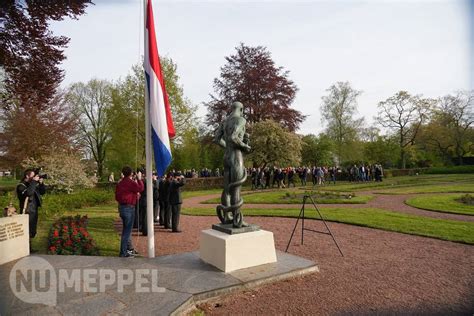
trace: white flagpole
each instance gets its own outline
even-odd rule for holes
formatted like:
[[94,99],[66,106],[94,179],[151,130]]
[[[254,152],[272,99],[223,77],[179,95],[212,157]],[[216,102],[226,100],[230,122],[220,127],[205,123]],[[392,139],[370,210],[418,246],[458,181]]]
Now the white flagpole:
[[[146,149],[146,199],[147,229],[148,235],[147,233],[148,256],[150,258],[155,258],[154,232],[153,197],[153,192],[152,188],[153,184],[152,173],[152,146],[151,136],[150,109],[150,103],[148,99],[148,93],[147,88],[145,83],[145,121],[146,139],[145,143]],[[145,56],[147,55],[146,51],[148,48],[146,44],[147,41],[146,36],[147,6],[147,0],[144,0],[144,36]]]

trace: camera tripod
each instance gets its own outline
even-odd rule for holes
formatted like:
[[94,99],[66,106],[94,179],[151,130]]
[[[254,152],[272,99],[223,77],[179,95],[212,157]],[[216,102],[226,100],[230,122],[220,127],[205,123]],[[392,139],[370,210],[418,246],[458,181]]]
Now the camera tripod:
[[[296,222],[287,246],[285,252],[288,252],[288,250],[295,232],[300,218],[302,222],[301,239],[301,245],[303,245],[304,239],[304,231],[311,231],[317,233],[326,234],[331,236],[333,240],[341,255],[344,256],[335,238],[319,210],[315,203],[313,199],[310,195],[304,195],[302,207]],[[320,218],[324,224],[328,232],[319,231],[307,228],[305,228],[305,206],[308,198],[312,204],[317,212]]]

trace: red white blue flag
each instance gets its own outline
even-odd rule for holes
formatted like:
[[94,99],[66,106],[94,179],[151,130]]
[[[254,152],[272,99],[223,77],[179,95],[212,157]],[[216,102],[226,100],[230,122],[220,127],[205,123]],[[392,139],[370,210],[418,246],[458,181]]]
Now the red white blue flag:
[[145,53],[144,62],[146,85],[146,94],[145,96],[146,108],[149,112],[151,128],[151,134],[156,168],[159,176],[163,176],[172,159],[170,144],[170,138],[175,137],[175,131],[170,107],[167,95],[158,52],[155,31],[152,5],[151,0],[147,0],[145,36]]

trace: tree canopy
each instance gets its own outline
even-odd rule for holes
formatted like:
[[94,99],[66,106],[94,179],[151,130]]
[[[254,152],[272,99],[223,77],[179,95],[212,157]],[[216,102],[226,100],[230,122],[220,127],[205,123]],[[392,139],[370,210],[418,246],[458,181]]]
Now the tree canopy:
[[227,63],[222,67],[219,78],[214,78],[214,89],[216,94],[211,96],[211,101],[207,103],[208,112],[206,118],[207,123],[216,127],[225,117],[229,110],[230,105],[235,101],[241,101],[244,105],[244,115],[250,124],[270,119],[291,131],[295,131],[306,117],[300,112],[291,107],[297,91],[295,83],[289,79],[289,72],[282,67],[276,66],[269,51],[263,46],[252,47],[242,44],[236,48],[236,53],[225,58]]

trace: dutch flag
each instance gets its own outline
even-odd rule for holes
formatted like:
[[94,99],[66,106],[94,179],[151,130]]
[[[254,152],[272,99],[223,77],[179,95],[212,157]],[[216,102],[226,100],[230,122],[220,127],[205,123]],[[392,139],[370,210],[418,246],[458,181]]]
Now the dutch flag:
[[172,118],[171,111],[165,87],[164,79],[162,74],[157,45],[154,25],[153,12],[151,0],[147,0],[145,31],[145,53],[144,62],[146,86],[145,105],[149,111],[149,115],[151,126],[151,135],[153,146],[156,169],[159,176],[163,176],[171,162],[172,158],[170,146],[170,138],[175,137],[175,131]]

